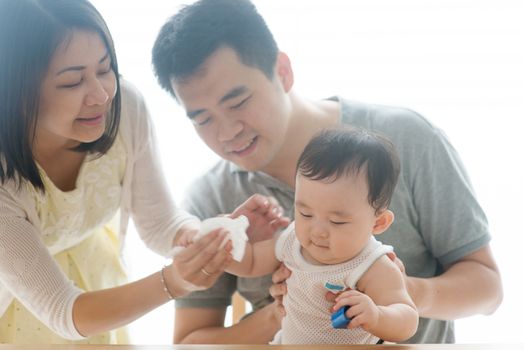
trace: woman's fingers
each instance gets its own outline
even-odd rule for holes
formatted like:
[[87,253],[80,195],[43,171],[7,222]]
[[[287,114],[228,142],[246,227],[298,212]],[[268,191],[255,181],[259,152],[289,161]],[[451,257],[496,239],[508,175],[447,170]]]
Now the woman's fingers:
[[174,260],[178,263],[184,265],[184,275],[188,276],[200,271],[202,267],[214,258],[219,253],[220,247],[228,232],[222,229],[218,229],[201,238],[175,256]]
[[200,270],[203,274],[209,277],[213,275],[220,275],[231,261],[232,258],[231,253],[232,245],[231,241],[228,241],[223,249],[219,249],[217,253],[206,263],[204,265]]

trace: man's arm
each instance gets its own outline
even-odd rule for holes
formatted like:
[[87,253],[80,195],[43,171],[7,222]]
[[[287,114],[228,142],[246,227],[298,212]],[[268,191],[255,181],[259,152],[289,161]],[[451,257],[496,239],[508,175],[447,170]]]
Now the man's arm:
[[226,308],[177,308],[175,314],[176,324],[174,336],[174,342],[187,344],[196,343],[230,344],[267,343],[272,340],[275,334],[280,328],[281,317],[278,313],[274,303],[271,303],[230,327],[223,327],[226,312]]
[[491,252],[489,244],[479,250],[462,258],[455,263],[448,266],[442,275],[431,278],[406,277],[406,282],[409,292],[415,303],[421,317],[448,320],[452,320],[477,314],[491,315],[498,307],[502,301],[503,297],[502,285],[499,271]]

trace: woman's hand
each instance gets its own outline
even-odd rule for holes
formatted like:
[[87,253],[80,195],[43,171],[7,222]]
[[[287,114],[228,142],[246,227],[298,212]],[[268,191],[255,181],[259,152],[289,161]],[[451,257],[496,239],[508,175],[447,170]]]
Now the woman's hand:
[[247,217],[250,224],[246,232],[251,243],[271,239],[278,230],[288,226],[290,222],[289,218],[283,216],[283,210],[278,203],[273,197],[269,197],[259,194],[254,194],[232,212],[230,216],[232,219],[242,215]]
[[193,239],[200,229],[200,222],[196,223],[197,222],[192,222],[182,226],[177,233],[173,241],[173,247],[177,246],[180,247],[187,247],[193,243]]
[[171,265],[166,268],[166,283],[171,293],[176,297],[185,295],[193,291],[207,289],[213,285],[224,270],[232,260],[231,251],[233,246],[229,240],[223,249],[219,247],[225,238],[228,232],[222,229],[218,229],[205,236],[189,245],[175,256]]

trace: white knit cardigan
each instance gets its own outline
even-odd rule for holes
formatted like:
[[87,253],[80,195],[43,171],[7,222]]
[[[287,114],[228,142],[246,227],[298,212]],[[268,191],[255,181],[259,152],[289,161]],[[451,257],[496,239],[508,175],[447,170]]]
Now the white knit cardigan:
[[[83,291],[74,286],[53,260],[52,255],[71,247],[45,246],[39,233],[40,221],[36,211],[34,200],[24,183],[19,190],[13,181],[8,181],[0,186],[0,315],[2,315],[15,297],[41,321],[62,337],[70,339],[81,339],[82,335],[78,333],[73,322],[72,312],[74,301]],[[123,243],[129,217],[131,216],[142,239],[149,248],[162,255],[168,256],[175,234],[182,225],[196,218],[176,208],[164,178],[156,149],[153,126],[142,96],[128,83],[122,81],[122,108],[120,129],[126,152],[126,168],[122,187],[120,237]]]

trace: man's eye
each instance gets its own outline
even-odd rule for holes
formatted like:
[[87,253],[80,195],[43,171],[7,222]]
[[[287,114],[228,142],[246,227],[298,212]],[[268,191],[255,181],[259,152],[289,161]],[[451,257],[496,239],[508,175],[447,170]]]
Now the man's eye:
[[202,126],[209,123],[211,119],[210,117],[207,118],[199,120],[195,120],[195,124],[199,125],[197,126]]
[[253,96],[251,95],[247,97],[237,104],[230,107],[230,109],[238,109],[244,105],[244,104]]

